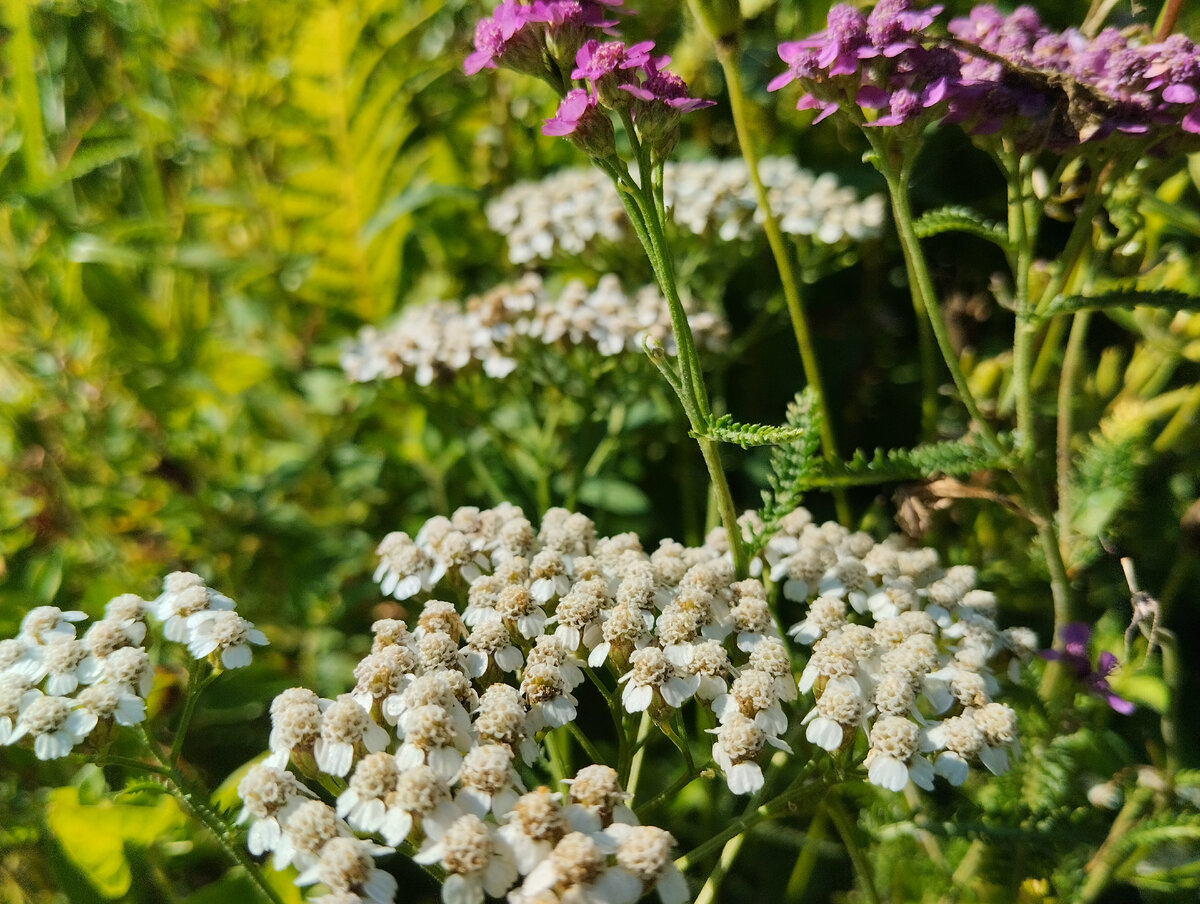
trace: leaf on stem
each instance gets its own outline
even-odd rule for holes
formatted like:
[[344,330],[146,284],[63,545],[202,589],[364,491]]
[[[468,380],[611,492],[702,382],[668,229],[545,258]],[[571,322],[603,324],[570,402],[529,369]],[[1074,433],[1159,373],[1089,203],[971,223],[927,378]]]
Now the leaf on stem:
[[1035,320],[1042,321],[1056,316],[1088,310],[1101,310],[1111,308],[1130,309],[1137,306],[1147,306],[1173,310],[1200,310],[1200,297],[1173,290],[1147,290],[1125,289],[1110,292],[1095,296],[1074,295],[1057,297],[1035,316]]
[[756,424],[744,424],[733,421],[732,416],[726,414],[718,417],[710,417],[702,434],[694,430],[691,435],[696,438],[706,438],[737,445],[746,448],[754,446],[777,445],[796,442],[804,436],[807,430],[804,426],[792,425],[775,426]]
[[992,242],[1007,251],[1010,247],[1010,242],[1005,228],[993,221],[983,219],[968,208],[959,206],[945,206],[926,212],[914,222],[914,229],[919,238],[925,238],[948,232],[964,232]]

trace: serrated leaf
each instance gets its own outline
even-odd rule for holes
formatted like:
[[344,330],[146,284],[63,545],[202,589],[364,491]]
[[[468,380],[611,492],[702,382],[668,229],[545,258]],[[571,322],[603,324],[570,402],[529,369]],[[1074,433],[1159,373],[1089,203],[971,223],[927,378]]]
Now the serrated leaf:
[[[775,426],[754,424],[744,424],[733,421],[731,415],[724,415],[711,419],[704,432],[703,437],[747,448],[754,446],[779,445],[796,442],[804,436],[806,427],[794,425]],[[697,437],[697,433],[693,431],[692,436]]]
[[961,232],[974,235],[996,244],[1005,250],[1009,245],[1007,231],[1001,226],[993,221],[983,219],[968,208],[957,206],[948,206],[928,211],[914,222],[914,230],[921,239],[948,232]]
[[1169,310],[1200,310],[1200,297],[1172,290],[1143,290],[1129,289],[1110,292],[1095,296],[1064,296],[1054,299],[1044,310],[1037,312],[1035,319],[1040,321],[1056,316],[1087,310],[1101,310],[1107,308],[1129,309],[1138,306],[1146,306],[1162,308]]

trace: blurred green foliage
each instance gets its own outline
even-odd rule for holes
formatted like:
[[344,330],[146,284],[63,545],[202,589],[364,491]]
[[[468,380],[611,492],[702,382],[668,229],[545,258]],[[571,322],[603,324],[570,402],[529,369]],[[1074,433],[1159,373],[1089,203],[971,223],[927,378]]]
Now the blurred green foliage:
[[[549,499],[589,507],[606,531],[638,527],[645,539],[703,529],[702,471],[660,396],[643,391],[614,434],[629,446],[577,481],[590,450],[609,434],[611,409],[592,409],[586,393],[619,399],[621,379],[502,409],[397,387],[351,387],[337,366],[338,343],[411,301],[466,295],[508,276],[500,238],[488,233],[481,206],[492,190],[576,159],[564,142],[543,142],[534,132],[551,96],[509,77],[463,80],[460,62],[481,6],[460,0],[305,0],[279,5],[218,0],[5,0],[0,115],[0,636],[11,636],[27,608],[49,602],[94,613],[120,592],[154,596],[165,572],[197,570],[270,633],[271,654],[214,687],[189,751],[216,784],[263,745],[269,696],[290,683],[340,690],[366,643],[361,630],[382,611],[371,577],[374,545],[388,529],[414,529],[429,515],[508,494],[531,510],[544,500],[530,474],[553,477]],[[1092,616],[1129,606],[1115,564],[1101,555],[1101,534],[1135,557],[1145,586],[1159,590],[1181,633],[1195,625],[1200,320],[1141,309],[1096,315],[1078,400],[1074,503],[1067,516],[1079,590]],[[2,748],[0,898],[31,901],[156,900],[173,883],[195,904],[249,893],[163,797],[109,800],[101,773],[78,777]],[[809,293],[845,449],[914,445],[918,371],[896,249],[882,246]],[[1124,736],[1094,727],[1029,753],[1036,766],[978,791],[986,809],[971,837],[1006,837],[1030,877],[1084,866],[1039,861],[1039,838],[1102,838],[1106,819],[1081,807],[1082,771],[1104,778],[1131,761],[1155,717],[1147,711]],[[1046,619],[1044,582],[1027,523],[987,500],[932,498],[912,489],[899,502],[932,513],[925,526],[953,560],[977,563],[1015,620]],[[774,43],[821,28],[828,4],[747,2],[747,67],[765,145],[874,188],[852,137],[832,127],[807,132],[782,97],[762,92],[775,69]],[[978,303],[992,260],[972,237],[939,236],[929,244],[942,281],[967,283],[955,312],[977,392],[1004,415],[1009,318]],[[1146,186],[1134,203],[1141,249],[1131,268],[1152,261],[1148,288],[1197,290],[1194,252],[1200,233],[1197,173],[1175,160],[1177,172]],[[716,376],[735,420],[780,423],[800,377],[782,319]],[[923,210],[959,202],[996,217],[1003,190],[980,181],[963,142],[933,142],[916,190]],[[675,2],[647,4],[632,29],[671,49],[699,93],[720,94],[720,75]],[[927,872],[906,873],[921,840],[902,807],[875,811],[865,825],[897,900],[917,900]],[[777,289],[753,260],[735,270],[722,298],[736,329],[748,325]],[[571,406],[577,448],[520,443],[549,405]],[[739,501],[752,506],[767,483],[767,452],[730,454]],[[698,120],[683,153],[735,153],[734,137],[723,115]],[[868,524],[887,530],[895,503],[870,488],[854,497]],[[709,828],[728,817],[684,796],[675,806]],[[747,863],[769,863],[777,840],[754,839]],[[1083,5],[1048,4],[1061,22],[1079,21]],[[939,800],[946,826],[972,820]],[[249,722],[257,733],[229,739],[228,727]],[[79,839],[104,825],[104,844]],[[646,373],[613,375],[643,387]],[[790,858],[804,841],[783,837]]]

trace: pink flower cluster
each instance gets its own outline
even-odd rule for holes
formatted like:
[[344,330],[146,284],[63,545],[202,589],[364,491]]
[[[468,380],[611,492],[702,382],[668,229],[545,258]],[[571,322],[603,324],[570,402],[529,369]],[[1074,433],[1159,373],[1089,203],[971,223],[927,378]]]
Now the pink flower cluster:
[[477,23],[474,50],[463,63],[467,74],[501,66],[548,78],[552,84],[561,84],[564,96],[554,116],[545,121],[544,135],[569,136],[595,156],[602,156],[613,149],[612,127],[606,111],[630,112],[642,138],[665,148],[674,142],[671,137],[679,115],[711,105],[715,102],[691,97],[684,79],[666,70],[670,56],[652,56],[653,42],[647,41],[630,45],[612,38],[616,20],[611,18],[622,0],[537,0],[529,4],[504,0],[492,16]]
[[889,126],[936,121],[964,124],[976,136],[1003,132],[1016,138],[1018,144],[1063,152],[1117,134],[1144,136],[1151,146],[1184,132],[1200,133],[1200,56],[1194,43],[1179,34],[1155,43],[1143,32],[1108,28],[1091,39],[1073,28],[1058,32],[1045,26],[1031,7],[1021,7],[1006,16],[987,3],[974,8],[968,17],[949,22],[949,38],[926,32],[941,11],[940,5],[918,12],[908,0],[882,0],[868,16],[843,3],[830,9],[826,29],[808,38],[779,45],[779,54],[789,69],[771,82],[770,91],[798,80],[805,90],[797,109],[818,109],[818,120],[850,106],[877,111],[865,125]]

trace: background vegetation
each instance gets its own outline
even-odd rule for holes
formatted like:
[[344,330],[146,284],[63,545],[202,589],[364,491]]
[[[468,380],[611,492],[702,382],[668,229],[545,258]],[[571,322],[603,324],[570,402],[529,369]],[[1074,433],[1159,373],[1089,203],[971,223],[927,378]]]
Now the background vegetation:
[[[703,471],[670,404],[653,404],[618,430],[621,447],[589,491],[577,473],[583,462],[559,433],[531,442],[526,432],[558,398],[524,396],[529,410],[506,421],[452,392],[347,382],[338,364],[339,347],[363,325],[384,323],[407,304],[479,291],[516,274],[481,209],[511,182],[579,161],[567,145],[535,134],[553,101],[517,78],[465,79],[460,68],[480,8],[463,0],[296,0],[288,5],[209,0],[5,0],[0,117],[0,636],[11,636],[28,608],[48,603],[95,613],[122,591],[153,597],[166,571],[192,569],[232,596],[273,641],[251,670],[216,685],[187,753],[217,784],[264,746],[269,695],[294,683],[336,693],[368,643],[364,628],[389,607],[370,580],[378,538],[459,506],[514,498],[536,519],[536,475],[560,472],[549,501],[577,500],[605,533],[637,528],[649,546],[665,535],[693,541],[704,531]],[[1073,576],[1104,642],[1116,650],[1130,610],[1120,568],[1096,537],[1131,557],[1183,644],[1184,663],[1197,661],[1197,554],[1200,550],[1200,318],[1141,310],[1098,319],[1089,337],[1077,419],[1094,440],[1077,449],[1079,548]],[[41,764],[14,748],[0,748],[0,897],[16,901],[218,900],[225,867],[199,832],[156,802],[107,800],[101,774]],[[898,250],[891,238],[861,248],[856,262],[807,288],[842,449],[906,446],[919,439],[919,367]],[[1051,777],[1021,771],[983,796],[984,815],[955,812],[963,801],[941,800],[945,821],[991,819],[1020,834],[1013,870],[1030,876],[1081,867],[1111,821],[1065,775],[1083,760],[1097,777],[1162,756],[1154,741],[1163,686],[1152,673],[1118,686],[1142,708],[1095,743],[1103,719],[1042,757]],[[896,511],[930,511],[922,532],[952,560],[977,564],[1011,622],[1033,624],[1049,646],[1047,595],[1027,525],[989,500],[940,497],[916,486],[857,489],[850,500],[867,529],[886,534]],[[739,420],[777,422],[802,380],[764,248],[744,252],[718,297],[737,334],[777,311],[737,360],[715,362],[720,393]],[[878,192],[850,132],[810,129],[764,86],[779,69],[774,44],[821,28],[827,5],[748,0],[745,72],[765,147]],[[1132,270],[1156,266],[1165,284],[1197,293],[1200,159],[1167,160],[1112,232],[1139,244],[1113,256]],[[941,236],[930,247],[977,390],[1003,414],[1011,318],[984,297],[997,262],[968,237]],[[1005,193],[963,139],[947,133],[927,150],[916,190],[921,207],[960,202],[1001,218]],[[721,96],[720,72],[677,2],[655,2],[628,28],[670,50],[698,95]],[[737,154],[725,103],[692,121],[680,157]],[[864,828],[882,841],[879,869],[899,869],[915,843],[898,814],[874,811]],[[735,497],[752,508],[766,484],[767,454],[731,451]],[[756,840],[726,892],[736,901],[770,868],[779,839]],[[1069,862],[1036,865],[1042,833],[1072,831],[1079,842]],[[1183,712],[1184,765],[1200,766],[1196,715]],[[81,826],[111,826],[124,846],[98,851]],[[844,861],[826,856],[829,896],[849,887]],[[1040,10],[1059,25],[1081,20],[1084,6],[1061,3]],[[608,425],[585,405],[575,413],[580,429],[602,437]],[[1195,834],[1159,857],[1195,864]],[[814,492],[804,504],[831,517],[830,499]],[[654,372],[639,360],[643,372],[615,376],[649,386]],[[1140,884],[1142,895],[1174,895],[1173,885]],[[1195,668],[1188,669],[1181,697],[1200,692]],[[624,272],[650,274],[632,250]],[[719,822],[695,799],[677,805]],[[219,730],[250,719],[257,734]],[[39,790],[60,781],[76,792]]]

